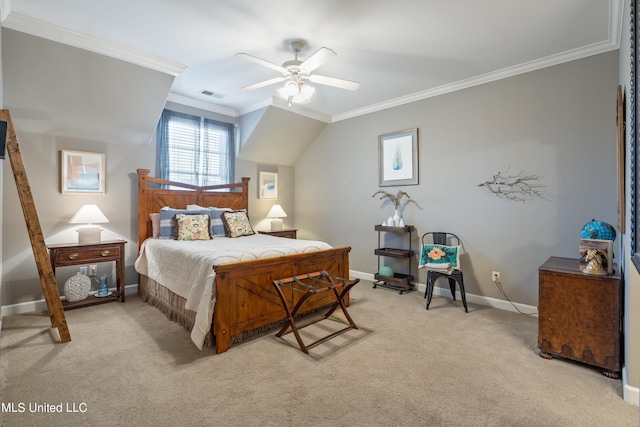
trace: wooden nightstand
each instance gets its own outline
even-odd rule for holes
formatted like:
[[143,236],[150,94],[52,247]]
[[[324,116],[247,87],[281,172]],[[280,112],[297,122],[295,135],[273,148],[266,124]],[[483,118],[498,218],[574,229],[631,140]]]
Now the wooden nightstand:
[[297,237],[297,229],[282,229],[284,230],[272,231],[258,231],[259,233],[279,237],[283,237],[287,238],[296,239]]
[[89,305],[104,303],[118,300],[122,302],[125,302],[124,283],[124,246],[127,241],[121,240],[111,240],[98,243],[87,244],[73,243],[48,245],[51,263],[54,275],[57,267],[79,265],[114,261],[116,269],[116,289],[111,295],[99,298],[91,295],[84,300],[69,303],[63,300],[63,307],[66,309]]

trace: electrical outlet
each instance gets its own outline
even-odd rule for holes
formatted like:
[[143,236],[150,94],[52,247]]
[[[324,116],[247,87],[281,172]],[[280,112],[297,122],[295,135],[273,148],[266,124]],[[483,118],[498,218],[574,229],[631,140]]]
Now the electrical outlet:
[[500,283],[500,272],[496,271],[492,271],[492,275],[491,277],[492,283]]
[[80,274],[81,274],[86,276],[88,271],[87,268],[87,266],[82,266],[79,268]]
[[89,276],[97,276],[97,265],[89,265]]

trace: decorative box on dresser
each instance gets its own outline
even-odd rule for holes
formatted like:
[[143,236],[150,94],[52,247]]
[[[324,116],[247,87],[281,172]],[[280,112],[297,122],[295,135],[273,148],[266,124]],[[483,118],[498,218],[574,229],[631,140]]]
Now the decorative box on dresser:
[[604,375],[613,378],[619,378],[621,369],[622,303],[623,284],[620,273],[614,264],[614,275],[594,275],[581,273],[579,259],[551,257],[539,269],[539,322],[538,345],[541,357],[549,359],[554,355],[602,368]]

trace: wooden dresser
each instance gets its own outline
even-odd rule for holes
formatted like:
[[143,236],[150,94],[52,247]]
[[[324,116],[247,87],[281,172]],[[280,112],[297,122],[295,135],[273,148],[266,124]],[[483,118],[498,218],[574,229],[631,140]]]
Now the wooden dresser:
[[602,276],[585,274],[580,271],[578,259],[551,257],[539,268],[539,322],[538,345],[541,357],[549,359],[554,355],[603,368],[603,375],[613,378],[619,378],[621,369],[622,301],[623,286],[620,273],[614,264],[614,275]]

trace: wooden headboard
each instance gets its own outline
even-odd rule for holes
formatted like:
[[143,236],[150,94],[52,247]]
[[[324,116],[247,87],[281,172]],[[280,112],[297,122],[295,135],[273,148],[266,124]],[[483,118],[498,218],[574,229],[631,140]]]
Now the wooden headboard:
[[147,169],[137,169],[138,177],[138,250],[145,239],[152,236],[152,227],[150,217],[150,213],[158,213],[162,207],[168,206],[174,208],[183,209],[190,204],[195,204],[205,207],[227,207],[235,210],[244,209],[248,210],[248,183],[251,178],[243,177],[239,183],[200,187],[147,176],[151,172]]

